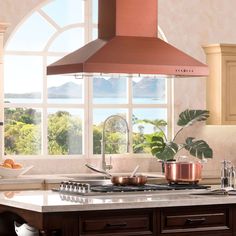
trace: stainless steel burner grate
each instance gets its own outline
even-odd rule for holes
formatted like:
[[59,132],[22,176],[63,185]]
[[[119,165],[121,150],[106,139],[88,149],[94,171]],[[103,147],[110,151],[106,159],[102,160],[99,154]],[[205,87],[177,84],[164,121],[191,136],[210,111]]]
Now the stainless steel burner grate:
[[58,191],[62,193],[70,194],[85,195],[89,195],[109,193],[124,193],[147,192],[163,190],[181,190],[202,189],[206,189],[210,187],[208,186],[201,185],[195,184],[147,184],[139,186],[123,186],[115,185],[109,184],[111,185],[105,185],[91,186],[88,184],[80,183],[76,181],[66,181],[62,182],[59,189],[53,189],[54,191]]
[[209,187],[207,186],[200,185],[194,184],[145,184],[147,185],[139,186],[123,186],[109,185],[95,186],[91,186],[91,191],[98,192],[123,192],[142,191],[148,191],[167,190],[175,190],[194,189],[205,189]]

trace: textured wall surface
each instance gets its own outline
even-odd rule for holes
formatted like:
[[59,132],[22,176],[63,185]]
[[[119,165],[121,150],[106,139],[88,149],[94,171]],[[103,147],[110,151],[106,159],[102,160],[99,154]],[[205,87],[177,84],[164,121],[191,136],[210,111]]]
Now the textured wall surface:
[[45,2],[46,1],[38,0],[0,0],[0,22],[6,22],[10,23],[10,26],[6,34],[5,39],[7,39],[10,34],[15,28],[19,22],[23,20],[34,8],[36,6],[41,3],[41,4]]
[[[236,1],[230,0],[225,1],[217,0],[159,0],[159,25],[163,30],[169,42],[170,43],[205,63],[205,54],[201,47],[202,45],[214,43],[229,43],[236,44],[236,33],[233,29],[236,22],[236,15],[233,8],[236,7]],[[219,174],[221,159],[231,159],[236,165],[236,126],[208,126],[195,126],[190,128],[188,133],[192,135],[206,140],[212,146],[214,153],[214,158],[204,167],[205,173]],[[206,97],[205,78],[196,78],[192,79],[184,78],[180,79],[175,79],[174,92],[174,109],[175,115],[187,108],[205,108]]]
[[[236,13],[235,15],[236,4],[236,0],[229,0],[225,1],[219,0],[159,0],[159,24],[168,40],[168,42],[205,63],[205,55],[201,46],[210,43],[236,43],[236,32],[234,28],[236,24]],[[206,139],[209,144],[213,147],[214,153],[214,159],[206,164],[203,172],[214,175],[219,173],[220,161],[225,158],[233,160],[236,165],[236,126],[198,126],[190,127],[187,132],[193,136],[200,138]],[[187,108],[194,108],[205,109],[206,94],[205,87],[206,78],[177,78],[174,83],[174,111],[175,117],[183,110]],[[5,41],[9,36],[19,22],[25,17],[39,4],[45,3],[45,1],[35,0],[0,0],[0,22],[9,22],[11,25],[6,34]],[[143,170],[150,170],[155,171],[156,165],[151,160],[143,160]],[[128,169],[126,161],[123,165],[121,161],[117,160],[115,170],[124,171]],[[68,163],[67,169],[74,166]],[[132,166],[136,163],[129,163]]]

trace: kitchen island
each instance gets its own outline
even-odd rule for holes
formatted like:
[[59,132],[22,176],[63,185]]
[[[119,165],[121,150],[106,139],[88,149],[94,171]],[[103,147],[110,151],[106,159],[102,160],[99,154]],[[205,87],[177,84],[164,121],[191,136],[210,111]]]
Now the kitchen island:
[[64,235],[68,236],[89,235],[161,235],[171,236],[202,235],[208,236],[213,235],[227,236],[236,234],[236,195],[231,196],[223,195],[202,195],[209,190],[191,190],[163,191],[143,193],[133,193],[99,194],[91,196],[70,195],[52,191],[38,190],[37,191],[3,192],[0,193],[0,215],[9,212],[15,217],[18,217],[21,223],[25,222],[39,229],[42,235]]

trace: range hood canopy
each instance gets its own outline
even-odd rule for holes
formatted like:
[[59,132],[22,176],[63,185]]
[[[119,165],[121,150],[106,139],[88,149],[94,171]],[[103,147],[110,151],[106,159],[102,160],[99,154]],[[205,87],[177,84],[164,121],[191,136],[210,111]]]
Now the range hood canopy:
[[141,74],[158,74],[169,75],[192,76],[204,76],[208,75],[208,66],[202,63],[157,37],[158,31],[158,27],[157,0],[99,0],[98,25],[98,38],[79,49],[71,53],[47,67],[47,74],[49,75],[87,72],[92,73],[118,73]]

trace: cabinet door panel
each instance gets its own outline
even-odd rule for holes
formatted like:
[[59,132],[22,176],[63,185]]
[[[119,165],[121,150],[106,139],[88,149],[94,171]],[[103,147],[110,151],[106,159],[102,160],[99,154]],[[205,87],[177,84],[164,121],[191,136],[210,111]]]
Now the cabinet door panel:
[[210,73],[207,79],[207,109],[210,110],[210,116],[206,124],[223,125],[231,125],[236,124],[236,60],[236,44],[212,44],[204,46],[204,48],[207,58],[207,65],[208,63]]
[[103,212],[105,211],[95,213],[87,214],[80,217],[80,235],[153,235],[153,216],[152,211],[148,212],[141,210],[140,212],[136,211],[137,212],[131,211],[124,211],[118,212],[119,211],[107,212]]
[[226,74],[225,79],[226,77],[225,84],[226,84],[225,89],[225,95],[226,99],[224,100],[225,104],[224,105],[225,109],[226,119],[227,120],[231,121],[236,120],[236,94],[235,90],[236,86],[236,61],[233,61],[231,57],[225,57],[224,59],[226,67],[226,71],[225,72]]
[[232,233],[232,227],[230,222],[231,210],[227,207],[195,207],[191,208],[187,207],[185,208],[179,208],[163,209],[161,212],[161,234],[186,235],[181,233],[193,232],[197,232],[201,235],[210,235],[211,233],[221,235],[225,233]]

